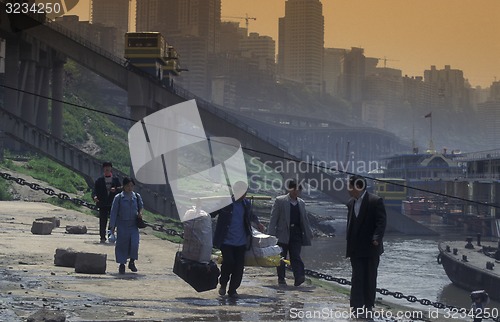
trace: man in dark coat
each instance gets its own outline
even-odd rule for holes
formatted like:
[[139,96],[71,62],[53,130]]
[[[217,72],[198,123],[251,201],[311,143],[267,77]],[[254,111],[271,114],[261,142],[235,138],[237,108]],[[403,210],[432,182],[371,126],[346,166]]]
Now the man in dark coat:
[[121,185],[119,180],[117,177],[113,177],[112,172],[112,162],[104,162],[102,166],[103,170],[103,176],[98,178],[95,182],[92,197],[94,201],[99,208],[99,224],[100,242],[105,244],[106,238],[106,228],[110,214],[111,206],[114,198],[121,190]]
[[375,299],[377,273],[380,257],[383,252],[383,238],[386,226],[386,213],[383,199],[366,191],[367,184],[364,177],[358,175],[354,175],[349,178],[348,189],[349,193],[352,198],[347,205],[348,210],[347,225],[347,244],[346,257],[350,258],[352,269],[352,281],[350,299],[350,305],[354,312],[366,315],[373,310]]
[[233,190],[240,193],[233,193],[233,200],[237,198],[232,204],[210,214],[213,217],[218,216],[213,242],[214,246],[221,250],[223,261],[221,267],[221,274],[219,280],[220,285],[219,294],[222,296],[226,294],[226,289],[228,285],[227,294],[232,298],[238,297],[237,289],[240,285],[243,277],[245,253],[250,246],[252,234],[251,231],[251,222],[255,224],[261,232],[266,228],[259,222],[258,218],[251,210],[251,205],[249,200],[245,198],[248,185],[241,181],[234,184]]

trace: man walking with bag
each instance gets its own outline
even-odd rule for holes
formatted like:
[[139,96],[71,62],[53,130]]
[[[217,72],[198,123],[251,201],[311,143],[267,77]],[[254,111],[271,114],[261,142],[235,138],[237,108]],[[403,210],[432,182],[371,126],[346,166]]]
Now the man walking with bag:
[[[302,246],[311,246],[312,232],[305,208],[305,201],[299,197],[302,186],[293,181],[288,181],[287,186],[288,194],[277,197],[272,208],[270,222],[268,229],[268,234],[278,237],[278,244],[282,249],[281,256],[286,259],[288,252],[290,256],[290,259],[295,281],[293,286],[300,286],[305,280],[304,264],[300,256]],[[286,285],[285,274],[285,265],[283,262],[277,267],[278,283],[282,285]]]

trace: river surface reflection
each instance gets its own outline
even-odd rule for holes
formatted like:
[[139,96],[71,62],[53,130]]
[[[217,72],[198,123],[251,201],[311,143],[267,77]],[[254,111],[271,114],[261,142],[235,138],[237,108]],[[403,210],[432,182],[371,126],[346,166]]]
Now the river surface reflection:
[[[412,295],[420,299],[424,298],[434,302],[437,301],[450,305],[469,308],[471,303],[469,295],[470,293],[454,286],[447,276],[442,266],[437,263],[438,243],[444,240],[450,240],[465,239],[463,235],[457,233],[456,228],[451,227],[447,229],[443,226],[439,227],[441,235],[432,237],[389,234],[384,239],[385,252],[382,256],[379,268],[378,287],[387,289],[393,292],[400,292],[406,295]],[[312,247],[304,247],[302,255],[307,268],[331,275],[335,277],[350,279],[351,269],[349,260],[345,258],[345,212],[343,206],[338,206],[333,209],[329,206],[328,213],[334,219],[337,236],[330,238],[319,238],[314,240]],[[420,303],[411,303],[404,299],[397,299],[377,293],[377,297],[381,297],[387,301],[420,309],[424,308]],[[311,210],[326,212],[325,207],[316,205],[309,208]],[[500,302],[490,302],[489,307],[500,307]]]

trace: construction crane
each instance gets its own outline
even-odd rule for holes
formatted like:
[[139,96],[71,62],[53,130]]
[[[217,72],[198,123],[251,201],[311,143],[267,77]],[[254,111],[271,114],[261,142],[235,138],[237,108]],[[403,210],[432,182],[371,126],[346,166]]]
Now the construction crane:
[[374,57],[380,61],[382,61],[380,60],[384,61],[384,68],[386,68],[387,62],[388,61],[398,61],[400,60],[389,59],[384,56],[384,58],[380,58]]
[[241,17],[227,16],[220,17],[223,18],[240,19],[240,20],[244,19],[246,23],[246,28],[248,32],[249,24],[249,20],[254,20],[254,21],[258,18],[254,17],[249,17],[247,13],[245,16],[246,17]]

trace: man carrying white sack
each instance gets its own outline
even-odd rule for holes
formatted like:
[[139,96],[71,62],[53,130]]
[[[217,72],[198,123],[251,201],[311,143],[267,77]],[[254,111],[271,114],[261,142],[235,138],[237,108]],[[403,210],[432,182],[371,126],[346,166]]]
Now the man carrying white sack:
[[[305,208],[305,204],[304,200],[298,197],[302,187],[292,180],[287,182],[287,194],[277,197],[272,208],[270,222],[268,229],[268,234],[278,237],[278,244],[283,250],[281,255],[285,260],[289,252],[291,265],[294,276],[294,286],[300,286],[305,280],[305,273],[304,264],[300,256],[302,246],[311,246],[312,232]],[[277,267],[278,283],[282,285],[286,285],[285,274],[285,265],[283,262]]]
[[251,212],[250,201],[245,198],[248,185],[241,181],[237,181],[233,187],[233,195],[237,195],[241,196],[230,205],[223,208],[210,214],[213,217],[218,216],[216,228],[214,235],[213,242],[214,246],[221,250],[223,261],[221,267],[221,275],[219,279],[220,286],[219,293],[222,297],[225,293],[228,285],[227,293],[229,297],[234,298],[238,297],[237,289],[241,283],[244,269],[245,251],[251,247],[252,234],[251,231],[251,222],[255,223],[262,232],[265,228],[260,222],[257,216]]

